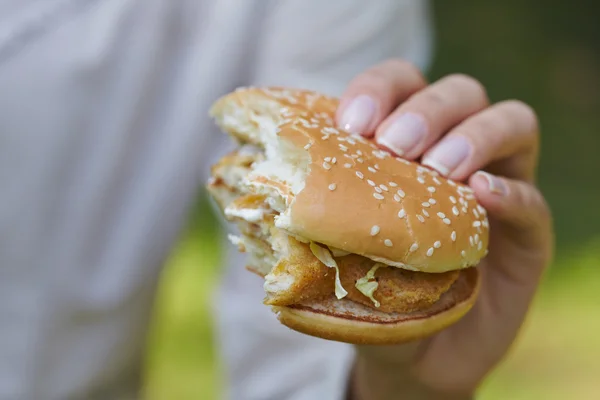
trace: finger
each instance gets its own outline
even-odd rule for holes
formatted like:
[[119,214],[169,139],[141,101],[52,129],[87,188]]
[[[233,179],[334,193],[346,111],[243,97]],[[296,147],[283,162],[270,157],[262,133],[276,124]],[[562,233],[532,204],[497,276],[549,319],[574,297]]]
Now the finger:
[[482,206],[487,210],[492,226],[490,230],[490,259],[494,261],[481,266],[482,280],[480,294],[472,309],[458,322],[439,334],[428,339],[425,344],[426,352],[416,363],[415,372],[420,379],[432,386],[449,390],[475,389],[506,352],[522,324],[545,267],[549,264],[552,244],[551,222],[548,208],[538,190],[531,184],[500,177],[484,172],[478,172],[470,178],[469,182]]
[[432,147],[423,157],[422,163],[435,169],[442,174],[456,180],[462,181],[475,172],[493,162],[500,161],[502,165],[496,164],[494,171],[508,177],[531,182],[534,176],[539,144],[538,125],[536,114],[529,106],[519,101],[505,101],[492,106],[481,112],[472,116],[454,128],[441,140]]
[[[549,259],[553,241],[551,214],[548,206],[539,190],[529,183],[504,178],[482,171],[478,171],[470,178],[469,183],[480,203],[494,222],[494,231],[490,234],[503,238],[507,238],[502,245],[503,252],[508,254],[515,249],[519,255],[524,254],[523,250],[544,260],[543,265]],[[526,263],[518,263],[510,262],[506,266],[522,271],[528,270]]]
[[447,76],[414,95],[400,106],[377,128],[376,135],[377,141],[380,145],[397,154],[409,159],[414,159],[418,157],[438,139],[445,132],[471,115],[485,108],[488,104],[487,96],[484,88],[479,82],[468,76],[458,74]]
[[377,65],[369,69],[352,80],[342,97],[336,115],[336,119],[339,126],[348,131],[355,133],[361,133],[367,136],[371,136],[378,125],[395,107],[411,95],[426,86],[426,81],[418,68],[406,61],[395,59]]

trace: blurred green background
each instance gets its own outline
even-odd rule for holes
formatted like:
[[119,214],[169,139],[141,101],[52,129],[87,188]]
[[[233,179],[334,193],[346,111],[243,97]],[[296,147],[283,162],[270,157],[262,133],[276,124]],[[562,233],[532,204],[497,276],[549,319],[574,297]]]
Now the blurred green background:
[[[553,210],[557,235],[557,255],[520,337],[511,352],[482,388],[480,399],[600,399],[600,229],[600,180],[598,176],[600,141],[600,30],[597,2],[590,0],[575,0],[568,2],[517,1],[489,2],[473,0],[452,1],[438,0],[433,3],[436,29],[436,58],[429,75],[432,80],[451,72],[461,72],[473,75],[486,84],[493,102],[514,97],[529,102],[539,113],[542,129],[542,155],[538,181]],[[208,307],[212,289],[217,279],[220,251],[218,226],[205,201],[201,199],[165,270],[150,338],[146,374],[146,390],[150,399],[219,399],[220,377],[218,359],[212,346],[211,318]]]

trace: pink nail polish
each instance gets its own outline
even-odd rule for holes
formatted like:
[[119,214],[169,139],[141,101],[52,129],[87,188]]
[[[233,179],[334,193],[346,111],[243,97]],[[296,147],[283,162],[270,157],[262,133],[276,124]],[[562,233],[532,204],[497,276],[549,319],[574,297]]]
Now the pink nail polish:
[[341,118],[341,127],[345,130],[352,133],[358,134],[366,132],[369,128],[375,115],[376,109],[376,103],[372,98],[366,95],[360,95],[351,101],[344,111]]
[[471,151],[471,143],[463,136],[450,136],[443,139],[426,155],[422,162],[425,165],[435,169],[443,175],[450,175],[469,155]]
[[425,138],[427,131],[427,126],[424,118],[419,115],[411,113],[405,113],[400,116],[386,128],[382,135],[377,138],[377,142],[381,145],[386,147],[398,155],[401,156],[409,152],[421,142]]

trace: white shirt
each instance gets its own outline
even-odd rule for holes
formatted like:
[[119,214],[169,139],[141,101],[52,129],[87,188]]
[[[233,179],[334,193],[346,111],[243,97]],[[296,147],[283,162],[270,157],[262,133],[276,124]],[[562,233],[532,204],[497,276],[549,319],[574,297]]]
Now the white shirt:
[[[138,387],[145,337],[159,273],[198,189],[204,185],[210,165],[230,144],[207,117],[208,106],[219,96],[239,86],[276,84],[302,87],[339,95],[351,78],[369,66],[391,57],[403,57],[425,67],[430,50],[427,2],[419,0],[330,0],[3,0],[0,9],[0,399],[103,399],[134,398]],[[227,391],[230,399],[337,399],[343,394],[352,347],[299,335],[280,325],[262,301],[262,284],[243,268],[243,256],[230,252],[229,265],[215,303],[219,310],[217,339],[228,374]]]

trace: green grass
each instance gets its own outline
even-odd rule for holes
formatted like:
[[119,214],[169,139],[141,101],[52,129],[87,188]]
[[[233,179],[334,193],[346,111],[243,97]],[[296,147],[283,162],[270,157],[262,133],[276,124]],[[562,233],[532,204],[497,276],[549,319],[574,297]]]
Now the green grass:
[[[216,284],[220,255],[219,234],[214,225],[214,221],[207,221],[203,219],[198,225],[194,225],[185,233],[168,261],[163,277],[157,300],[154,322],[150,333],[147,360],[147,375],[146,394],[148,399],[218,399],[219,381],[220,377],[216,362],[217,356],[213,347],[210,303],[212,292]],[[201,231],[198,227],[206,224],[210,229]]]
[[[515,346],[504,362],[487,380],[479,396],[483,400],[507,399],[597,399],[600,392],[600,320],[597,316],[600,309],[600,282],[596,278],[596,270],[600,262],[600,241],[596,240],[576,249],[560,252],[552,272],[547,277],[520,337]],[[218,234],[210,221],[211,229],[200,234],[197,228],[190,229],[179,243],[168,263],[160,290],[154,322],[150,337],[146,377],[146,389],[148,400],[172,399],[218,399],[222,382],[216,354],[213,347],[210,307],[211,291],[217,279],[219,255]]]

